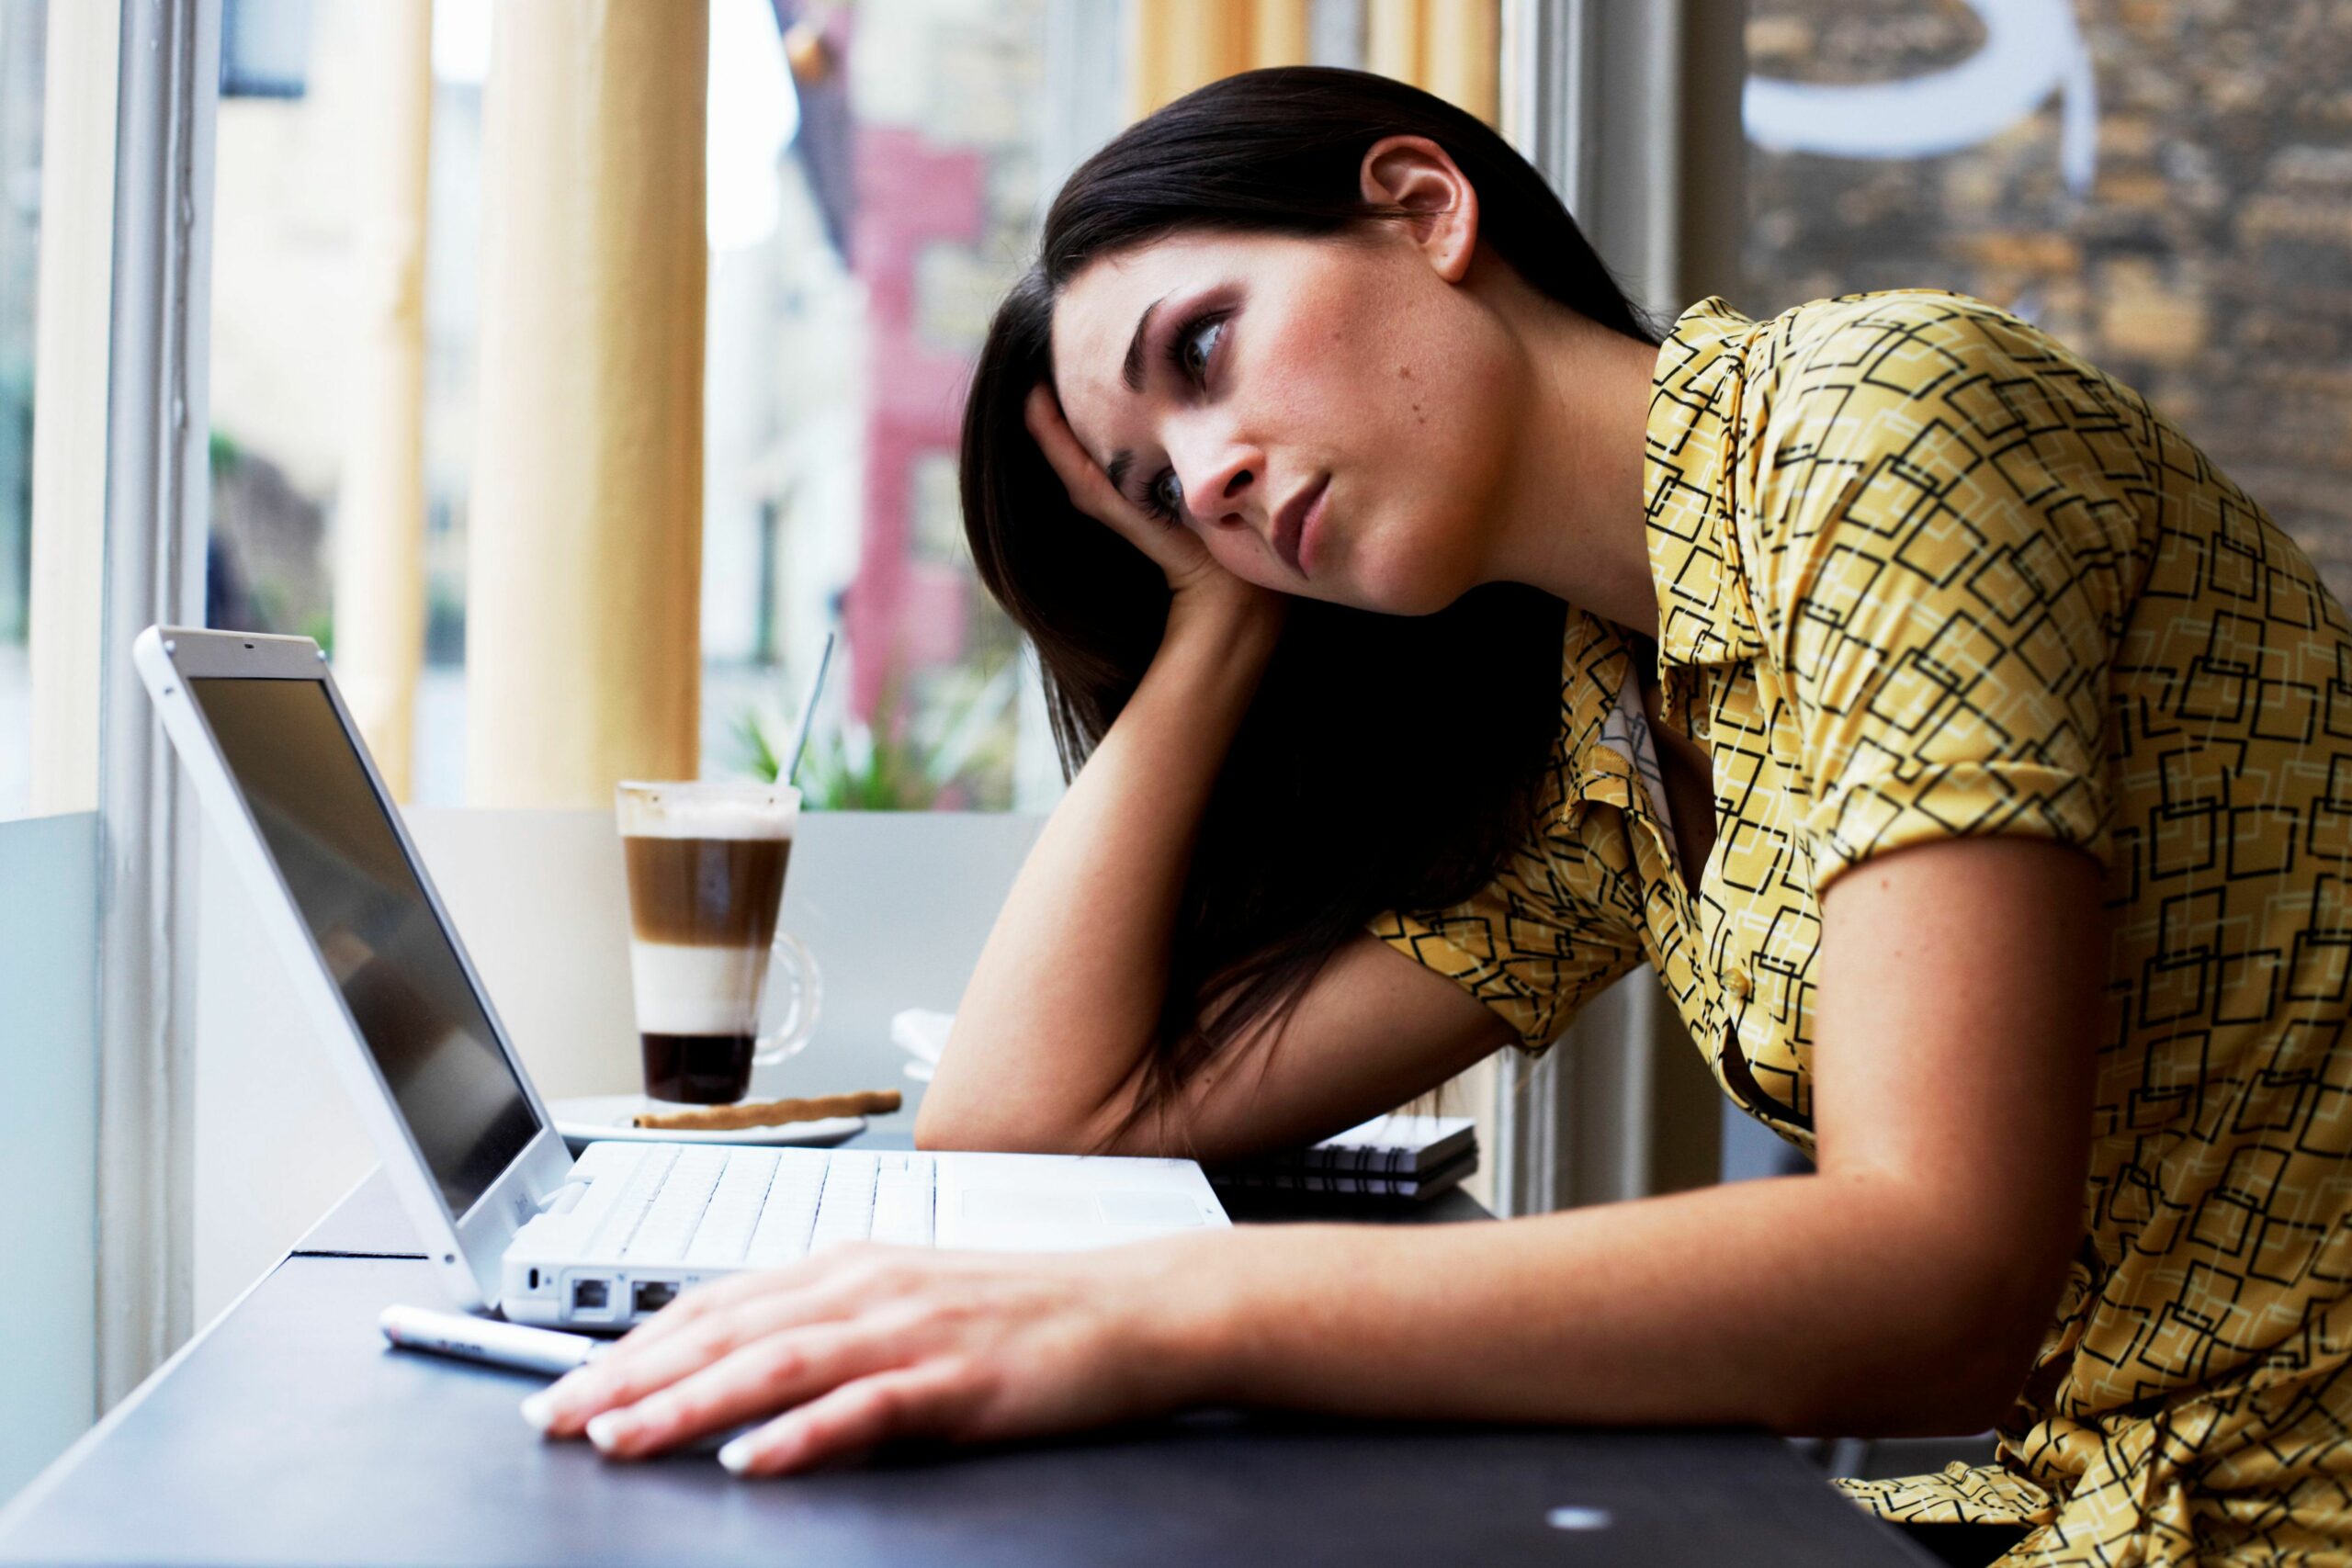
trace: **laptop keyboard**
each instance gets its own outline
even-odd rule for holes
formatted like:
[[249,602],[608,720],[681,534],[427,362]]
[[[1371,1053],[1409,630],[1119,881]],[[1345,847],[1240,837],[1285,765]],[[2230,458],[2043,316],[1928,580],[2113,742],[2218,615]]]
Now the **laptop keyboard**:
[[615,1191],[606,1213],[591,1219],[587,1253],[639,1264],[682,1264],[691,1267],[765,1267],[780,1265],[831,1246],[861,1240],[915,1246],[932,1245],[936,1168],[927,1154],[892,1151],[839,1151],[649,1145],[624,1182],[600,1181],[582,1208]]

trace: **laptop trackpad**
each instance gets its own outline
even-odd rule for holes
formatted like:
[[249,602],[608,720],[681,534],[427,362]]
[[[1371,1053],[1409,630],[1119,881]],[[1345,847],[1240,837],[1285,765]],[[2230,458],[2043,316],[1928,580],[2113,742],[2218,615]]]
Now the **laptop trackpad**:
[[1091,1192],[1036,1188],[979,1187],[968,1189],[962,1193],[962,1217],[967,1224],[976,1227],[1013,1229],[1049,1228],[1068,1230],[1093,1227],[1101,1222],[1101,1213]]
[[978,1187],[967,1190],[962,1196],[961,1218],[968,1227],[996,1231],[1050,1231],[1076,1236],[1102,1227],[1154,1233],[1199,1226],[1203,1221],[1198,1203],[1187,1193],[1130,1189],[1093,1192],[1057,1188]]
[[1113,1225],[1141,1227],[1156,1231],[1201,1226],[1203,1221],[1198,1202],[1188,1193],[1141,1190],[1118,1190],[1101,1192],[1100,1199],[1105,1217]]

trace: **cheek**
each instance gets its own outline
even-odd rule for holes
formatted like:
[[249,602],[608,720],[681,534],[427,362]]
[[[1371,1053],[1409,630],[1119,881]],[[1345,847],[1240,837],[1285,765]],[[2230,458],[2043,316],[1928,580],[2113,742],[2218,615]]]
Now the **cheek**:
[[1330,440],[1332,463],[1363,473],[1381,495],[1412,500],[1418,511],[1448,496],[1489,494],[1502,466],[1501,447],[1515,401],[1524,392],[1507,343],[1484,316],[1447,298],[1423,296],[1408,300],[1372,300],[1336,321],[1313,321],[1313,342],[1289,351],[1301,367],[1287,392],[1295,407]]
[[1363,416],[1366,389],[1363,385],[1361,331],[1326,302],[1284,313],[1249,344],[1250,366],[1243,383],[1247,407],[1236,411],[1256,437],[1308,455],[1340,439]]
[[[1449,295],[1393,288],[1385,280],[1342,274],[1287,293],[1282,312],[1261,315],[1252,342],[1247,423],[1277,451],[1277,468],[1333,471],[1351,507],[1328,547],[1324,581],[1307,591],[1390,614],[1423,614],[1442,608],[1476,583],[1483,569],[1485,543],[1508,468],[1509,412],[1525,390],[1509,344],[1484,314]],[[1211,554],[1236,575],[1287,592],[1298,586],[1250,539],[1210,536]]]
[[1369,599],[1402,614],[1426,614],[1443,607],[1483,579],[1488,545],[1499,513],[1510,469],[1510,423],[1503,413],[1520,391],[1499,366],[1467,355],[1439,356],[1416,370],[1402,408],[1390,410],[1385,433],[1367,420],[1363,434],[1362,526],[1351,530],[1351,574]]

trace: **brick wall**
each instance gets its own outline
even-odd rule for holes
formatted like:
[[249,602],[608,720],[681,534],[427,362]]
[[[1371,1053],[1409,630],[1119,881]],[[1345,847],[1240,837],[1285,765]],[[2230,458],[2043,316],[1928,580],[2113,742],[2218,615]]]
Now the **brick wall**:
[[[2312,554],[2339,599],[2352,599],[2352,4],[2345,0],[2070,0],[2096,87],[2095,173],[2078,192],[2062,174],[2062,95],[1974,146],[1937,155],[1871,160],[1754,149],[1749,168],[1751,221],[1741,308],[1759,316],[1826,293],[1905,286],[1952,288],[2019,310],[2136,389],[2185,429]],[[1752,0],[1747,44],[1757,75],[1819,84],[1883,82],[1961,66],[1987,43],[1978,14],[1960,0]]]

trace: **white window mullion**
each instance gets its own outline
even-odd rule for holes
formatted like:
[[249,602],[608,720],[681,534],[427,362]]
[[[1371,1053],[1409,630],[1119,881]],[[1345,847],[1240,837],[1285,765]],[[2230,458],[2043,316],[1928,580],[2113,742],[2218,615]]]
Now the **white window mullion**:
[[202,623],[209,493],[207,382],[212,154],[220,39],[219,0],[122,0],[118,103],[99,735],[100,887],[98,1213],[98,1393],[103,1406],[119,1401],[189,1335],[192,1269],[189,1179],[193,968],[187,962],[194,849],[191,809],[130,658],[130,640],[149,623]]

